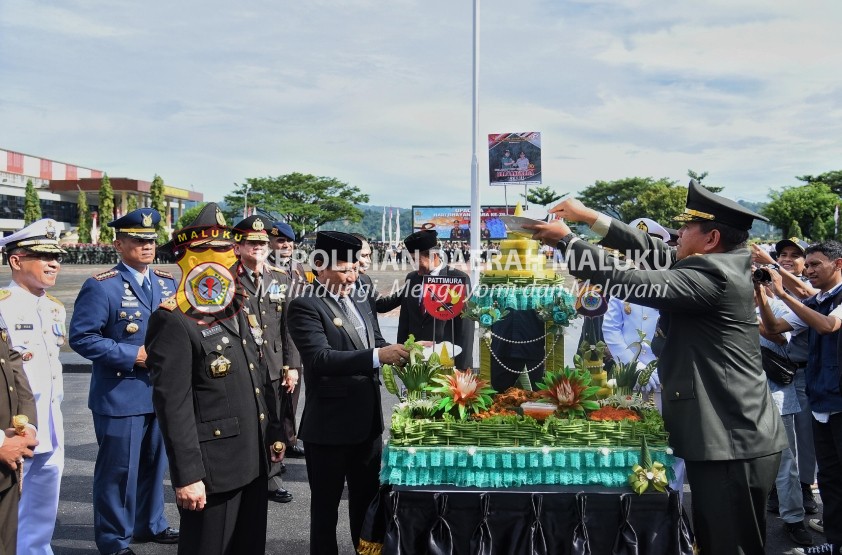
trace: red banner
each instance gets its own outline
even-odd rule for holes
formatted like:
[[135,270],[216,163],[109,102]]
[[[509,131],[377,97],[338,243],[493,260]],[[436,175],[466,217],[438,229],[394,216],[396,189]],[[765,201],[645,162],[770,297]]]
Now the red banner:
[[23,174],[23,154],[7,151],[7,171],[10,173]]

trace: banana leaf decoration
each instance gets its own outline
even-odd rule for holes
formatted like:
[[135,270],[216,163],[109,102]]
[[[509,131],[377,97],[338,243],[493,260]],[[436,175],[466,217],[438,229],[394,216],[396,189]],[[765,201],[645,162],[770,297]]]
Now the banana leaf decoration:
[[392,393],[394,395],[398,396],[398,389],[392,369],[392,365],[384,364],[381,368],[381,372],[384,385],[388,392]]
[[642,494],[648,489],[650,485],[656,490],[660,492],[666,492],[669,484],[668,478],[666,474],[666,469],[662,463],[658,462],[653,463],[644,434],[642,439],[640,464],[633,465],[632,472],[628,478],[629,483],[633,490],[638,494]]

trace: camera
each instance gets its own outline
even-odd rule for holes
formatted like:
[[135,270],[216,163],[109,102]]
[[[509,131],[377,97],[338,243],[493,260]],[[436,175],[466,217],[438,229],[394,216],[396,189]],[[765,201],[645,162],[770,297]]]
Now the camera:
[[752,273],[752,277],[753,281],[761,283],[768,283],[772,281],[772,277],[771,274],[767,268],[761,268],[763,267],[755,269]]

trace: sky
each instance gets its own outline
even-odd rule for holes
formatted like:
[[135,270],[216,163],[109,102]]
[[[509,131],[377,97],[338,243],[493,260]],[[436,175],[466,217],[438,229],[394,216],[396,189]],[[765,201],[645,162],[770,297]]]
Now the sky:
[[[209,201],[218,201],[243,179],[297,172],[334,177],[361,189],[374,205],[470,205],[472,140],[472,2],[468,0],[247,0],[238,3],[213,0],[0,0],[0,147],[105,171],[111,176],[150,180],[159,173],[168,185],[201,191]],[[503,204],[503,188],[488,186],[487,135],[491,133],[541,131],[543,183],[559,193],[575,193],[597,181],[635,176],[673,179],[686,186],[688,169],[710,172],[706,183],[723,186],[725,197],[765,201],[769,192],[800,183],[793,176],[842,169],[842,3],[837,0],[786,2],[762,0],[657,1],[481,0],[478,143],[480,197],[482,204]],[[523,187],[509,187],[508,201],[513,204]]]

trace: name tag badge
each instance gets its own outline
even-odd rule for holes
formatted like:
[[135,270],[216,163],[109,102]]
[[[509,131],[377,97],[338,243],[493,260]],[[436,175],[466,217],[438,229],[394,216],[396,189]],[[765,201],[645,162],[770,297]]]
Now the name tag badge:
[[120,304],[122,308],[135,308],[139,307],[139,303],[137,302],[132,302],[124,301]]
[[15,324],[15,331],[31,330],[29,331],[34,330],[34,324]]
[[223,331],[221,325],[217,324],[217,325],[201,331],[202,336],[206,338],[220,333]]

